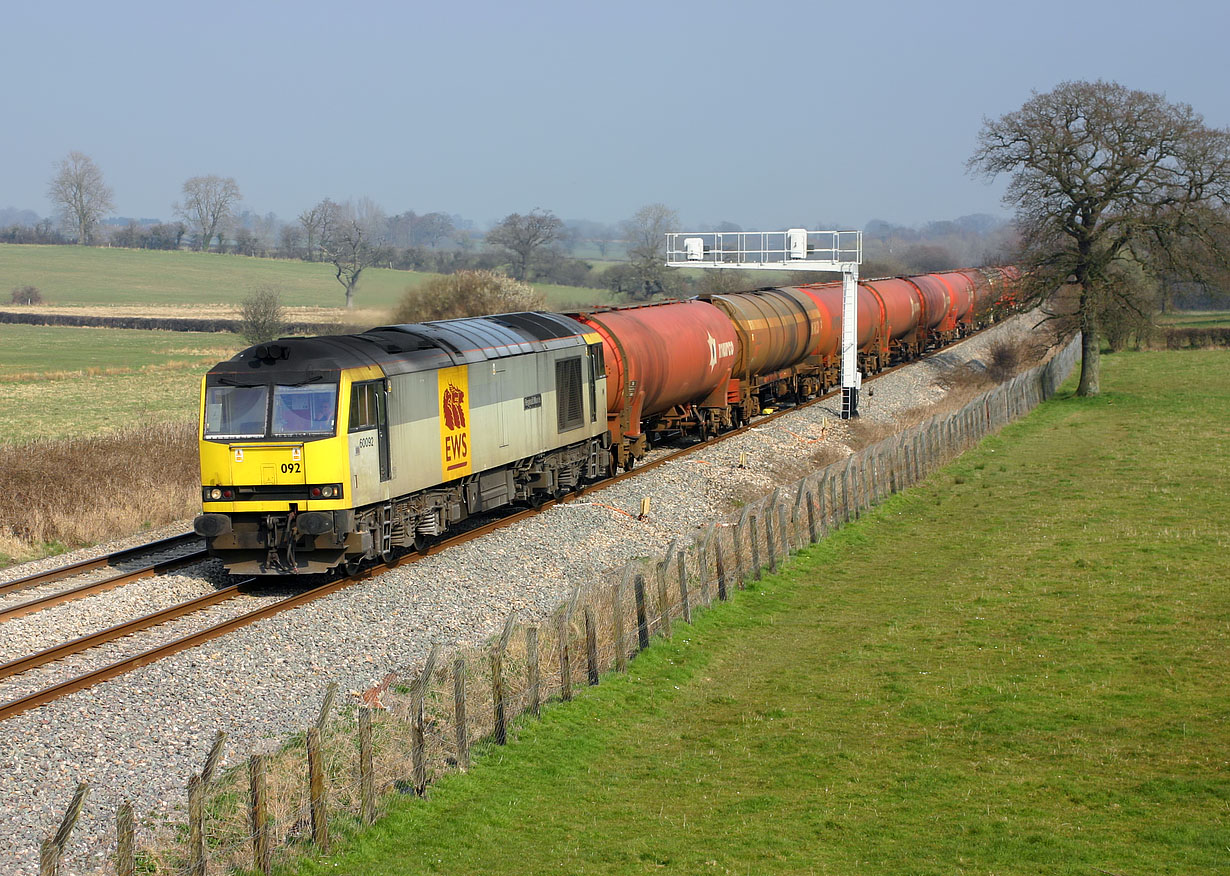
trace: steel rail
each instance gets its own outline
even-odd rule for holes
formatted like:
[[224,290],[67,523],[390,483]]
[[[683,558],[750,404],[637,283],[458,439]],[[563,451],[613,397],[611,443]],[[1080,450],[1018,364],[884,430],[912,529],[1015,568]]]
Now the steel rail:
[[105,629],[0,665],[0,679],[6,678],[123,637],[204,609],[229,600],[241,594],[240,588],[252,581],[246,581],[238,584]]
[[199,536],[189,532],[134,547],[120,550],[98,557],[84,560],[27,576],[0,584],[0,596],[30,588],[95,569],[110,565],[147,552],[171,548],[192,540],[199,540]]
[[0,609],[0,622],[32,613],[60,604],[120,587],[138,580],[201,561],[208,557],[206,550],[202,548],[192,553],[174,559],[164,560],[127,572],[122,572],[100,580],[31,600],[6,608]]

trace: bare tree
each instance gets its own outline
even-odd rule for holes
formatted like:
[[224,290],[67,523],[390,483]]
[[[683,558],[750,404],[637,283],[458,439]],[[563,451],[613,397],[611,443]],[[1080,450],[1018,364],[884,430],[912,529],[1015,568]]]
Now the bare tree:
[[328,197],[299,214],[298,220],[303,229],[305,238],[305,259],[310,262],[318,259],[321,254],[320,250],[322,241],[329,236],[339,214],[340,207]]
[[190,178],[183,185],[182,192],[184,201],[173,205],[174,211],[196,230],[197,238],[197,248],[202,251],[208,251],[215,236],[219,236],[219,244],[221,249],[221,235],[225,234],[233,217],[235,208],[242,196],[234,178],[210,175]]
[[364,220],[348,202],[339,207],[320,246],[324,259],[334,266],[336,279],[345,288],[345,307],[353,308],[353,298],[360,276],[366,268],[378,263],[387,257],[386,249],[380,244],[379,229],[369,223],[383,216],[378,216],[369,209],[364,211],[369,222]]
[[538,250],[562,238],[565,224],[552,212],[537,208],[527,214],[510,213],[486,234],[486,239],[489,244],[502,247],[513,256],[513,278],[523,281],[527,279],[532,259]]
[[113,192],[105,183],[101,171],[91,158],[80,152],[74,151],[56,165],[56,172],[49,185],[48,196],[55,206],[65,230],[76,232],[78,245],[89,245],[95,229],[104,215],[114,209]]
[[[1128,89],[1115,82],[1065,82],[1047,94],[1034,94],[1019,110],[995,120],[985,120],[969,168],[989,176],[1011,174],[1005,202],[1015,206],[1022,239],[1022,259],[1027,293],[1060,316],[1061,287],[1073,283],[1076,293],[1071,315],[1083,333],[1083,356],[1078,395],[1096,395],[1100,388],[1099,314],[1109,305],[1140,309],[1139,298],[1114,282],[1116,271],[1132,261],[1149,274],[1189,275],[1204,261],[1223,264],[1230,260],[1226,231],[1230,202],[1230,130],[1209,128],[1189,105],[1167,102],[1163,95]],[[1180,248],[1189,252],[1194,245],[1202,251],[1200,259],[1179,258]]]
[[455,235],[456,229],[451,219],[446,213],[432,212],[416,218],[411,227],[410,234],[410,240],[413,245],[425,245],[434,248],[442,241]]
[[636,283],[632,297],[646,299],[667,293],[670,289],[672,269],[666,268],[666,233],[679,227],[677,212],[661,203],[653,203],[640,208],[633,217],[622,224],[629,259]]

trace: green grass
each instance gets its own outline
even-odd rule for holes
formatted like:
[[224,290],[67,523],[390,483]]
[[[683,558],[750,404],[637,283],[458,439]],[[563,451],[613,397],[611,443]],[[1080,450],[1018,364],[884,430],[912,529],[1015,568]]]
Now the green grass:
[[53,373],[122,370],[131,371],[180,365],[211,365],[247,345],[242,338],[230,333],[179,332],[100,328],[0,324],[0,384]]
[[1105,394],[1094,399],[1059,398],[803,556],[634,660],[630,671],[519,727],[515,745],[485,751],[470,774],[442,779],[424,802],[399,798],[378,827],[347,839],[340,857],[299,863],[300,873],[537,873],[1134,874],[1226,872],[1230,858],[1227,679],[1229,494],[1230,357],[1218,352],[1119,354],[1103,357]]
[[[38,286],[46,304],[91,306],[125,304],[156,305],[237,304],[259,286],[277,287],[286,306],[343,307],[344,293],[330,265],[289,260],[262,259],[209,253],[153,251],[110,248],[0,244],[0,292],[6,303],[9,290],[20,285]],[[362,275],[355,299],[357,308],[392,308],[406,289],[426,281],[432,274],[370,268]],[[610,299],[607,291],[541,284],[536,286],[553,306]]]
[[37,439],[90,435],[125,428],[139,421],[146,424],[190,420],[197,415],[200,376],[211,366],[246,345],[239,336],[227,333],[198,333],[71,327],[52,327],[0,324],[0,445]]

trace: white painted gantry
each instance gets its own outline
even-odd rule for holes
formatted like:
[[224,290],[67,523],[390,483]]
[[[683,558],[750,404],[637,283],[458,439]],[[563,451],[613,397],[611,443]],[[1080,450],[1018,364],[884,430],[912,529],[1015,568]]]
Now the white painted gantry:
[[667,266],[680,267],[752,270],[819,271],[840,272],[843,278],[843,304],[841,352],[842,396],[841,418],[858,417],[858,394],[862,382],[857,363],[857,297],[858,267],[862,260],[862,231],[808,231],[804,229],[790,229],[785,231],[761,232],[667,232]]

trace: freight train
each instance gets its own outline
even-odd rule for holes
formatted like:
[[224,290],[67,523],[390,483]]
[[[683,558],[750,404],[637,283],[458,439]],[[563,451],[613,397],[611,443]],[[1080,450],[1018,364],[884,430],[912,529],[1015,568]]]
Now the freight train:
[[[408,546],[423,549],[431,540],[472,515],[516,503],[536,505],[635,464],[657,440],[677,436],[705,437],[742,425],[768,407],[803,401],[840,383],[842,284],[835,282],[705,296],[690,300],[562,314],[526,312],[377,328],[358,334],[280,340],[251,347],[212,368],[203,378],[199,405],[203,511],[193,527],[232,573],[285,575],[350,569]],[[873,373],[960,338],[1008,306],[1017,272],[1012,268],[982,268],[858,283],[858,351],[860,371]]]

